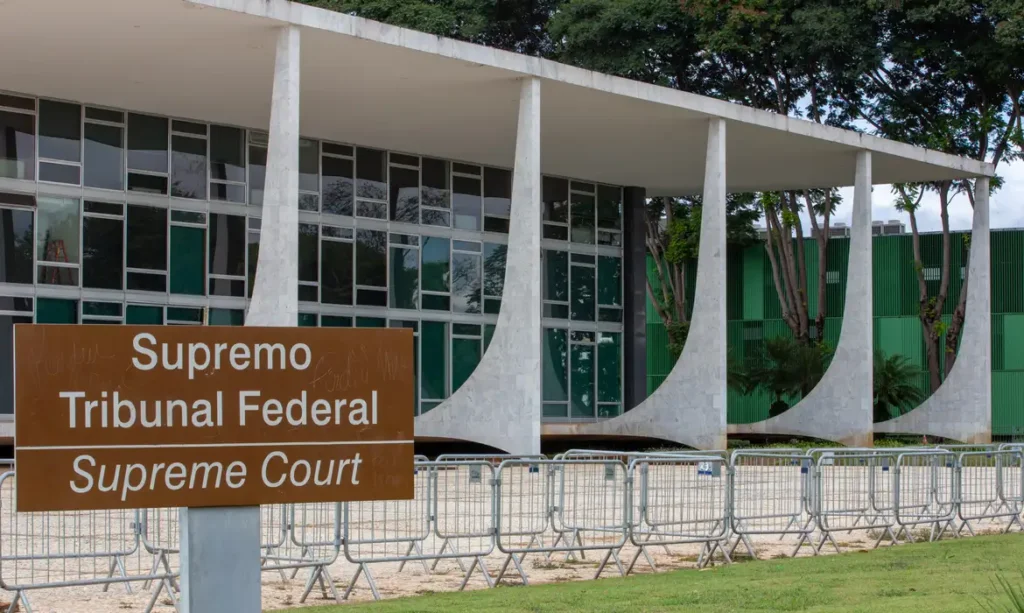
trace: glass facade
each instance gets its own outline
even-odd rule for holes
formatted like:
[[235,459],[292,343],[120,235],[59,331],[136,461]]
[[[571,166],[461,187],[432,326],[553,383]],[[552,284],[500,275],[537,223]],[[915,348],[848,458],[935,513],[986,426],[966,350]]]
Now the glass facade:
[[[242,325],[256,276],[268,142],[266,132],[0,92],[0,273],[0,354],[11,358],[12,325],[21,322],[86,324]],[[311,327],[405,327],[414,330],[417,372],[415,412],[434,409],[468,380],[490,343],[501,307],[511,219],[512,170],[301,137],[299,145],[299,325]],[[543,276],[544,414],[546,419],[591,419],[616,415],[622,410],[622,191],[619,187],[544,176],[542,255]],[[0,413],[12,412],[12,369],[0,363]]]

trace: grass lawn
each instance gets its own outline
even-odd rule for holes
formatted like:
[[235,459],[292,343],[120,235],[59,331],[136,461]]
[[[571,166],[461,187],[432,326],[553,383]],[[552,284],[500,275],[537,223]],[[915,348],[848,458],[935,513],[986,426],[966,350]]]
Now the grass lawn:
[[302,613],[382,613],[415,612],[459,613],[577,611],[582,612],[663,611],[734,613],[784,611],[863,613],[968,613],[988,610],[977,602],[991,598],[1001,612],[1008,601],[994,585],[995,575],[1002,574],[1016,586],[1023,582],[1019,571],[1024,568],[1024,534],[1014,534],[899,546],[868,552],[737,564],[703,571],[688,570],[593,581],[511,587],[389,600],[375,603],[302,609]]

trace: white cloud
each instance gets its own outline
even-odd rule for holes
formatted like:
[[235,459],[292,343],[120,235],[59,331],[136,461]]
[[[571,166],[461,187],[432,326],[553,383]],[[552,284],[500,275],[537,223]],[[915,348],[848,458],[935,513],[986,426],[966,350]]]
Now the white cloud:
[[[1000,165],[996,173],[1003,178],[1003,186],[990,197],[990,222],[992,228],[1024,228],[1024,161],[1018,161],[1012,164]],[[875,185],[873,192],[872,216],[874,220],[899,220],[910,226],[907,214],[897,210],[894,205],[895,197],[889,185]],[[928,193],[924,197],[917,215],[919,229],[923,232],[941,231],[938,200],[934,193]],[[960,195],[952,201],[949,208],[950,228],[954,230],[967,230],[971,228],[973,211],[966,196]],[[850,224],[853,193],[852,187],[840,189],[843,199],[833,219]],[[804,227],[809,228],[809,223],[805,218]]]

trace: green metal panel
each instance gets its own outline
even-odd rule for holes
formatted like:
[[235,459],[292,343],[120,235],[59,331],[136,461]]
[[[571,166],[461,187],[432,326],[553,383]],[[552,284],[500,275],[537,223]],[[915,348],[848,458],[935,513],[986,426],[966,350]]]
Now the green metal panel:
[[668,336],[664,326],[655,313],[653,321],[649,318],[646,328],[647,366],[647,391],[648,395],[654,391],[668,375],[674,363],[669,350]]
[[[992,233],[990,246],[992,267],[992,313],[1017,313],[1024,312],[1024,231],[999,231]],[[1024,340],[1024,336],[1016,336],[1017,341]]]
[[742,298],[743,310],[743,320],[758,320],[764,318],[765,289],[763,272],[766,264],[766,257],[764,249],[759,245],[743,250],[743,282],[741,288],[743,294]]
[[993,436],[1010,436],[1019,441],[1024,434],[1024,371],[1015,370],[992,372],[992,395],[993,413],[992,420]]

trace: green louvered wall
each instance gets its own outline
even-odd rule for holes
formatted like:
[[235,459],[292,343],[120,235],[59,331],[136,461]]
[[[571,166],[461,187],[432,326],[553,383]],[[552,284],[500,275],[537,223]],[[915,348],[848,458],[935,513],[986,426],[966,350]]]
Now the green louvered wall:
[[[991,232],[992,275],[993,411],[993,434],[997,436],[1024,436],[1024,230],[1000,230]],[[924,354],[918,312],[918,290],[912,255],[912,237],[908,234],[873,238],[874,300],[874,344],[887,354],[902,354],[924,370]],[[727,306],[729,321],[727,333],[730,355],[738,360],[757,351],[765,339],[790,333],[781,318],[781,310],[772,279],[770,263],[761,244],[742,250],[730,250],[728,261]],[[826,298],[828,305],[825,340],[834,346],[840,334],[848,257],[848,240],[832,239],[829,244]],[[648,392],[655,390],[672,367],[664,327],[650,303],[647,310]],[[728,421],[735,424],[765,420],[771,400],[764,394],[745,396],[729,390]],[[965,232],[950,234],[952,276],[944,313],[949,319],[960,292],[967,245]],[[809,286],[809,312],[813,315],[817,309],[817,246],[813,240],[805,241],[805,253]],[[926,269],[940,269],[943,250],[941,234],[921,235],[922,258]],[[696,268],[690,268],[687,287],[692,306]],[[939,277],[926,280],[931,296],[938,290]],[[922,371],[921,388],[927,389],[927,374]]]

